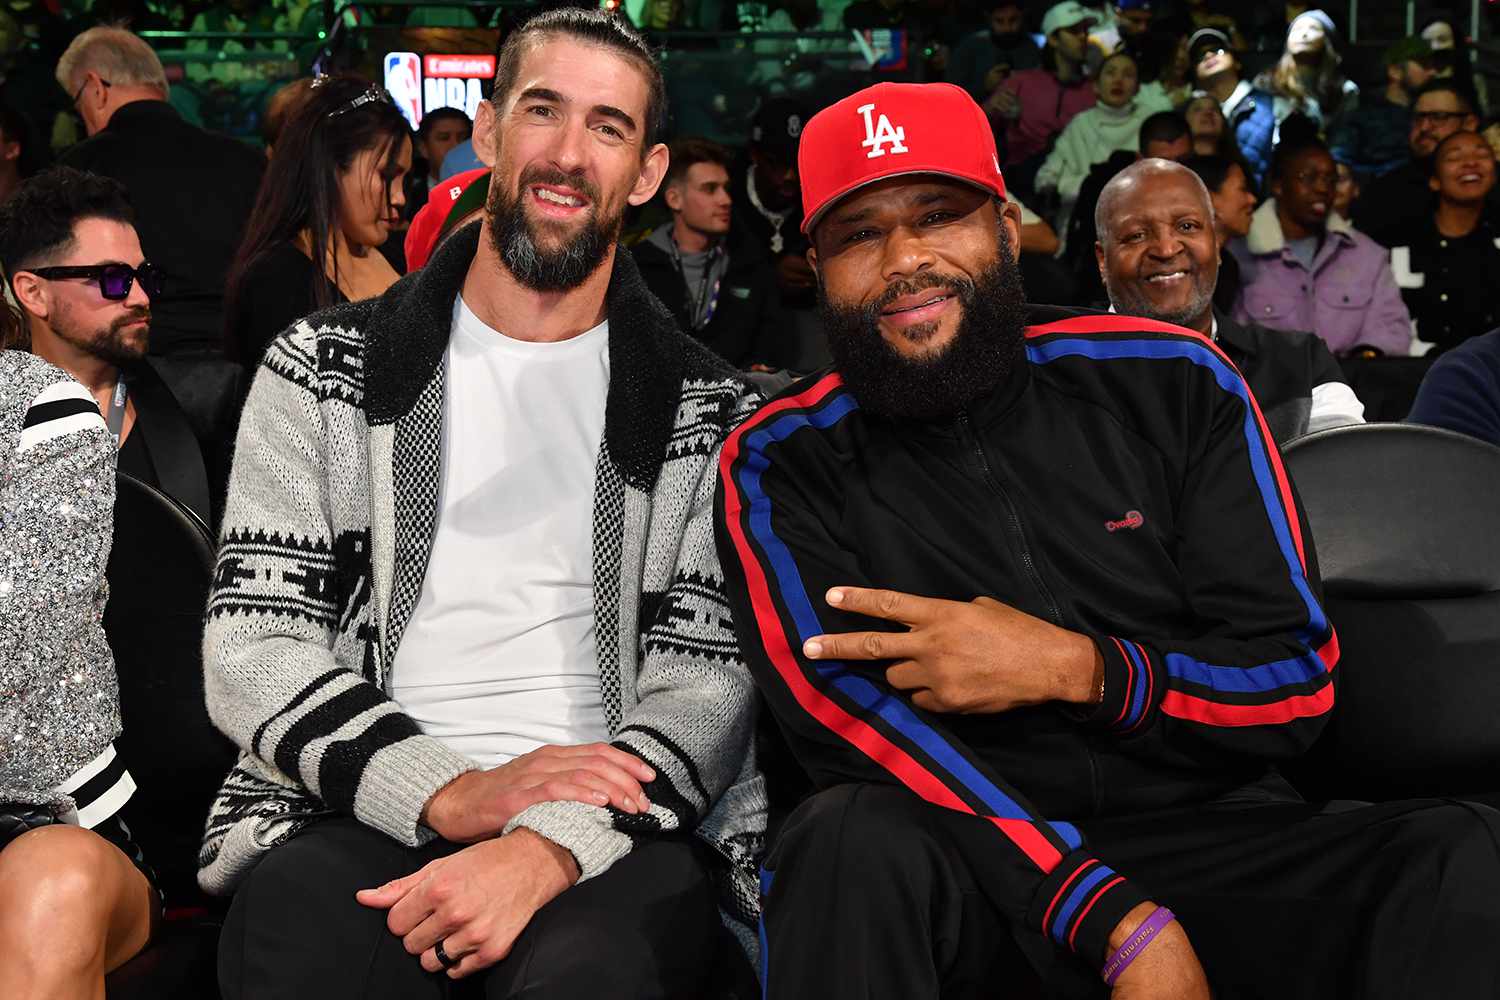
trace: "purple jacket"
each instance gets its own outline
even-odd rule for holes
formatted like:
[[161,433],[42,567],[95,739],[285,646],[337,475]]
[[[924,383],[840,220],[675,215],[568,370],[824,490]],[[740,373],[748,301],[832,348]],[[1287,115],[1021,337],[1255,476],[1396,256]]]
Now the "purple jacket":
[[1388,252],[1337,214],[1330,214],[1325,238],[1314,258],[1311,272],[1288,250],[1275,209],[1275,198],[1270,198],[1255,211],[1249,236],[1230,242],[1229,249],[1241,267],[1242,291],[1232,315],[1241,322],[1254,322],[1271,328],[1315,331],[1335,355],[1343,355],[1360,346],[1375,347],[1392,356],[1408,355],[1413,334],[1410,319],[1391,272]]

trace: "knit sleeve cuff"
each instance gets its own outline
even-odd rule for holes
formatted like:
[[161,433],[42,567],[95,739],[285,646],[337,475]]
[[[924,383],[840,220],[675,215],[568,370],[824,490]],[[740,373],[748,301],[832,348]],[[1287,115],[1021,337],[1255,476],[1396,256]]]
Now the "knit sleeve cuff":
[[579,867],[581,882],[604,872],[614,863],[630,851],[633,842],[629,836],[615,829],[608,810],[602,807],[571,801],[549,801],[532,805],[513,817],[502,831],[507,834],[519,827],[527,828],[566,849],[573,855]]
[[1104,688],[1102,702],[1077,716],[1081,722],[1123,735],[1139,730],[1152,711],[1161,694],[1157,668],[1148,649],[1139,643],[1114,636],[1091,636],[1102,656],[1104,664]]
[[408,846],[416,846],[432,838],[432,832],[420,825],[421,812],[433,795],[459,775],[477,768],[472,760],[428,736],[416,735],[389,745],[371,757],[360,780],[354,802],[354,814],[357,819]]
[[1102,967],[1107,956],[1109,935],[1130,910],[1150,899],[1145,894],[1112,869],[1081,849],[1066,856],[1046,878],[1035,896],[1028,915],[1028,923],[1096,969]]

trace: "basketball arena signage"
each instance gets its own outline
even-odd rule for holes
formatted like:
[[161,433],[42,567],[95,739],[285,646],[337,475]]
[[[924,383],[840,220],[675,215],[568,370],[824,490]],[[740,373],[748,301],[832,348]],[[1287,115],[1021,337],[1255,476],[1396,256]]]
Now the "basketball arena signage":
[[422,56],[412,52],[389,52],[384,59],[384,85],[414,129],[419,126],[423,115],[438,108],[453,107],[462,110],[472,120],[483,97],[482,81],[493,79],[496,63],[494,55],[457,55],[429,54]]

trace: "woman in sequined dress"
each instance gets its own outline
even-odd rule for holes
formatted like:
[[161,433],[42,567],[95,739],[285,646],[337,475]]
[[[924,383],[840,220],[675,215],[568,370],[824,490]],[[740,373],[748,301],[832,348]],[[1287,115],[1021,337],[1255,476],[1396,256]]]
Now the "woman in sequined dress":
[[[116,675],[100,622],[106,596],[104,573],[111,543],[116,449],[96,404],[87,390],[60,370],[21,350],[0,350],[0,888],[0,998],[103,998],[105,974],[144,949],[159,918],[160,899],[148,869],[118,814],[135,787],[113,747],[120,730]],[[15,320],[0,299],[0,347],[14,342]]]

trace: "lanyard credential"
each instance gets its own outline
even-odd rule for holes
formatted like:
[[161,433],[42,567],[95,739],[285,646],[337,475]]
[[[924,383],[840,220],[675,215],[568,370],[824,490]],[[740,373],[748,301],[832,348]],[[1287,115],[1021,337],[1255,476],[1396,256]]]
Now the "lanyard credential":
[[[722,245],[716,244],[708,252],[698,290],[693,296],[693,313],[689,318],[695,329],[701,330],[712,320],[717,308],[722,275],[716,279],[712,277],[714,268],[723,252]],[[687,282],[686,274],[679,249],[674,238],[669,238],[673,261],[685,286]]]
[[106,416],[107,429],[112,436],[117,449],[120,443],[126,411],[127,401],[127,388],[123,378],[118,378],[111,399]]

